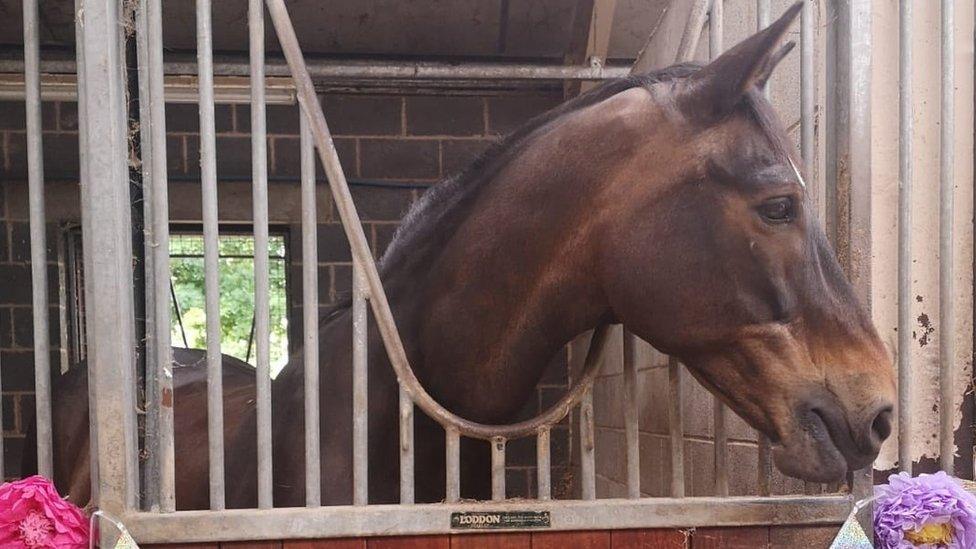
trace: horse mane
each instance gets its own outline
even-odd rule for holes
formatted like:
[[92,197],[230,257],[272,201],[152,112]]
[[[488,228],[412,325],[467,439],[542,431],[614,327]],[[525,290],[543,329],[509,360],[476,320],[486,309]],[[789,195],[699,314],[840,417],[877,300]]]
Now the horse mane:
[[[380,277],[385,278],[411,262],[420,262],[421,250],[445,242],[450,238],[478,194],[511,159],[520,146],[538,131],[563,116],[601,102],[629,89],[650,86],[657,83],[686,78],[701,68],[699,63],[681,63],[660,70],[608,80],[586,92],[536,116],[489,147],[462,171],[429,188],[408,210],[378,265]],[[334,319],[352,304],[348,291],[332,306],[322,313],[321,320],[323,324]]]

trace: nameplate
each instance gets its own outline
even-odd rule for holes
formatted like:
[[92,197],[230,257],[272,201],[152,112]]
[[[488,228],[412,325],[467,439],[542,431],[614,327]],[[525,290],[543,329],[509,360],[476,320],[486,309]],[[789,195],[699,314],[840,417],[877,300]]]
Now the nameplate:
[[503,511],[499,512],[486,511],[482,512],[454,512],[451,516],[451,529],[510,529],[547,528],[551,527],[550,515],[549,511]]

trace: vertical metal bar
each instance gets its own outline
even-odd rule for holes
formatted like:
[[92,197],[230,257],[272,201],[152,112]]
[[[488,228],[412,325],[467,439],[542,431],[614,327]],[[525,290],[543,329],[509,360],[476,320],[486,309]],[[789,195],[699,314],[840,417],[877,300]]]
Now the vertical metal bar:
[[414,486],[415,482],[414,469],[414,405],[407,392],[401,387],[399,391],[400,431],[400,504],[407,504],[414,503]]
[[724,32],[724,0],[713,0],[710,10],[709,19],[709,55],[711,59],[717,58],[723,50]]
[[113,0],[88,0],[79,15],[84,32],[78,35],[79,73],[85,82],[79,86],[85,105],[98,105],[97,109],[85,109],[83,162],[83,241],[99,245],[85,247],[86,304],[89,387],[96,397],[90,400],[95,431],[97,477],[92,486],[97,495],[96,505],[111,514],[121,514],[136,508],[138,488],[136,420],[133,308],[131,226],[127,158],[124,60],[120,57],[118,1]]
[[771,496],[771,491],[772,461],[771,448],[771,444],[768,438],[763,433],[758,433],[758,492],[760,496]]
[[506,472],[505,468],[506,456],[506,440],[500,437],[491,440],[491,472],[492,494],[492,501],[502,501],[506,499],[506,480],[505,476]]
[[953,238],[954,148],[954,0],[941,0],[941,70],[942,74],[941,91],[940,202],[940,268],[939,272],[940,318],[940,427],[940,467],[951,475],[954,471],[954,415],[955,410],[954,395],[955,321],[953,272],[954,262]]
[[582,397],[579,410],[580,423],[581,471],[581,499],[586,500],[595,500],[595,443],[592,388]]
[[37,0],[23,0],[25,75],[25,95],[29,200],[29,215],[31,246],[31,266],[36,420],[38,473],[50,479],[53,475],[49,323],[46,226],[45,218],[44,183],[39,62],[39,29],[37,7]]
[[728,444],[727,421],[727,409],[722,401],[714,397],[713,404],[714,438],[714,473],[715,495],[720,496],[729,496],[728,464]]
[[673,357],[669,357],[668,367],[669,371],[669,405],[668,412],[670,440],[671,472],[670,495],[674,497],[684,497],[685,493],[684,466],[683,422],[682,415],[683,400],[681,372],[681,364]]
[[[697,46],[701,36],[703,27],[707,19],[709,0],[685,0],[694,3],[691,9],[677,50],[675,62],[680,62],[689,61],[693,59],[697,50]],[[635,63],[635,68],[638,64],[639,63]]]
[[215,510],[225,509],[223,422],[223,408],[219,273],[218,197],[216,171],[215,122],[212,47],[211,3],[207,0],[197,0],[196,8],[200,130],[200,150],[204,252],[205,305],[207,358],[207,399],[209,475],[209,487],[210,509]]
[[[169,292],[170,286],[168,186],[162,43],[162,19],[161,6],[158,2],[145,1],[142,8],[146,9],[149,95],[143,99],[149,103],[150,142],[152,154],[151,179],[149,192],[144,194],[151,196],[153,210],[147,224],[152,228],[148,240],[152,246],[153,287],[155,339],[156,393],[151,396],[154,410],[158,411],[158,457],[159,509],[164,512],[175,512],[175,462],[173,426],[173,407],[174,403],[170,324]],[[95,139],[102,139],[93,132]]]
[[270,336],[268,220],[267,159],[265,85],[265,62],[263,4],[262,0],[249,0],[249,28],[251,107],[251,122],[254,248],[256,358],[257,437],[258,455],[258,507],[264,509],[273,507],[271,417]]
[[[771,0],[757,0],[757,31],[765,28],[770,25],[771,13]],[[768,83],[763,86],[763,93],[768,99],[769,95],[769,88]]]
[[368,501],[368,431],[367,340],[367,326],[366,283],[359,261],[353,261],[353,302],[352,306],[353,324],[353,463],[354,505],[366,505]]
[[311,507],[321,506],[321,487],[319,361],[318,266],[316,193],[314,144],[309,126],[308,115],[303,108],[300,114],[302,241],[303,310],[303,331],[304,349],[303,353],[304,383],[306,494],[306,506]]
[[899,41],[900,56],[899,65],[900,118],[899,137],[899,178],[898,243],[898,372],[899,427],[898,432],[899,470],[910,472],[912,463],[911,447],[912,423],[911,335],[912,331],[911,304],[911,233],[912,226],[911,211],[912,170],[913,166],[912,155],[913,114],[912,109],[912,59],[911,52],[912,0],[900,0]]
[[[145,233],[143,240],[145,320],[145,402],[146,410],[144,444],[146,455],[143,474],[144,482],[142,508],[146,510],[160,510],[160,482],[159,427],[160,413],[159,370],[157,362],[155,311],[157,305],[155,301],[154,244],[152,221],[154,214],[154,203],[152,199],[152,130],[150,101],[151,91],[148,43],[148,17],[145,2],[141,1],[136,13],[137,70],[138,74],[139,97],[146,99],[139,102],[139,119],[143,212],[143,229]],[[79,129],[84,118],[82,106],[79,100]],[[85,131],[80,131],[78,135],[83,136]],[[79,76],[79,87],[83,79]]]
[[[713,396],[714,454],[714,473],[715,493],[719,496],[727,496],[729,492],[728,487],[728,472],[727,463],[728,449],[727,418],[726,407],[719,398]],[[709,57],[714,60],[722,54],[724,38],[724,0],[712,0],[709,41],[710,48]]]
[[623,354],[624,414],[625,436],[627,458],[627,493],[629,498],[636,499],[640,497],[640,470],[638,400],[636,348],[637,340],[635,335],[624,329],[623,334]]
[[550,451],[550,431],[549,427],[541,427],[537,434],[537,473],[538,499],[543,500],[547,500],[551,499],[551,474]]
[[460,501],[460,438],[459,433],[456,429],[450,428],[445,429],[446,439],[446,496],[445,500],[449,503],[454,503]]
[[814,72],[814,23],[815,11],[814,0],[805,0],[801,15],[800,60],[801,78],[800,102],[801,106],[801,153],[807,177],[811,184],[810,192],[818,209],[818,217],[823,221],[825,213],[824,185],[820,182],[819,178],[813,178],[813,166],[816,160],[815,151],[815,108],[815,96],[816,76]]

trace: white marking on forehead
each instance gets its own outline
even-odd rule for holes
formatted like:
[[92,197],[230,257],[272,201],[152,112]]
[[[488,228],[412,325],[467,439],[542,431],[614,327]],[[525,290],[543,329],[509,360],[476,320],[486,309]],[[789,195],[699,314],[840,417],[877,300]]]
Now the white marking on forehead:
[[806,183],[797,167],[792,158],[793,157],[788,157],[789,162],[792,169],[801,187],[806,188]]

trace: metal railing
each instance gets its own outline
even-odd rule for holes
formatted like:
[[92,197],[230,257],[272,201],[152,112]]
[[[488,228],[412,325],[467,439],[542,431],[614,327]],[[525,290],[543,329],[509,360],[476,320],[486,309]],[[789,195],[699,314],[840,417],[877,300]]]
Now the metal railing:
[[[456,511],[533,509],[551,512],[553,528],[570,529],[762,524],[767,523],[818,524],[838,522],[847,516],[848,496],[777,497],[771,506],[769,441],[759,440],[758,497],[729,497],[728,410],[714,399],[714,497],[685,498],[681,365],[669,360],[670,498],[641,498],[636,337],[624,331],[623,363],[627,498],[591,503],[596,497],[592,387],[609,340],[607,326],[596,328],[580,379],[556,405],[533,419],[510,425],[486,425],[462,419],[441,406],[423,388],[411,371],[311,78],[598,78],[624,75],[624,70],[600,67],[363,66],[307,67],[282,0],[249,0],[251,126],[256,288],[258,510],[225,510],[221,357],[217,268],[218,234],[214,88],[214,66],[209,0],[197,0],[197,62],[180,69],[195,72],[199,92],[207,333],[207,379],[210,511],[176,511],[173,429],[173,380],[168,299],[169,258],[165,107],[165,74],[174,67],[163,62],[161,3],[142,0],[136,14],[143,177],[145,184],[147,299],[147,456],[143,505],[139,505],[138,440],[136,433],[132,282],[121,274],[131,269],[123,35],[116,0],[77,0],[77,61],[69,69],[77,72],[84,239],[100,245],[84,247],[94,490],[99,507],[124,518],[140,542],[281,538],[283,524],[296,525],[298,537],[449,532],[449,514]],[[269,367],[268,206],[265,98],[264,9],[266,3],[289,68],[276,65],[273,74],[294,76],[296,97],[301,106],[300,127],[304,329],[306,509],[272,509],[271,397]],[[353,505],[321,508],[320,472],[315,155],[317,149],[353,254]],[[399,382],[400,505],[368,505],[367,420],[367,318],[370,308]],[[836,123],[839,145],[850,164],[869,163],[869,130],[861,112],[870,66],[861,42],[871,16],[862,2],[848,2],[836,40],[841,109],[849,116]],[[37,0],[24,0],[24,71],[32,265],[46,265],[44,185],[41,131],[41,62],[39,58]],[[910,0],[902,0],[901,193],[899,244],[899,348],[910,344],[910,269],[911,93]],[[39,473],[52,476],[52,459],[47,270],[32,268],[35,378]],[[407,505],[414,502],[413,420],[415,406],[446,428],[446,505]],[[580,405],[580,501],[551,501],[550,427]],[[802,14],[800,40],[800,150],[808,167],[816,162],[817,123],[815,48],[816,1],[806,0]],[[948,334],[954,326],[952,263],[952,148],[941,147],[940,324]],[[460,503],[460,439],[464,436],[491,441],[492,503]],[[538,502],[506,502],[506,445],[511,439],[536,436]],[[723,43],[723,0],[696,3],[678,48],[681,58],[694,54],[702,23],[708,21],[709,55],[720,55]],[[940,349],[941,438],[942,468],[952,470],[954,348],[948,337]],[[953,37],[942,32],[942,143],[953,142]],[[898,354],[901,410],[911,408],[910,354]],[[910,466],[911,424],[903,414],[899,425],[901,466]],[[812,179],[811,192],[823,218],[828,210],[827,176]],[[942,0],[943,29],[953,28],[953,1]],[[769,0],[757,0],[758,26],[769,23]],[[869,185],[864,173],[853,168],[844,174],[852,185]],[[864,491],[863,475],[853,488]]]

